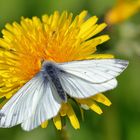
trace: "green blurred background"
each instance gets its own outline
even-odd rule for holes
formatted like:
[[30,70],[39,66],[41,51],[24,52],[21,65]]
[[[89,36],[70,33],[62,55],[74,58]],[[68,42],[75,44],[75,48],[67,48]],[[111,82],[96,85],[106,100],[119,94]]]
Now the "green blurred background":
[[[83,123],[80,119],[81,125],[81,130],[74,130],[67,121],[68,136],[70,140],[109,140],[140,140],[140,14],[139,12],[125,21],[112,26],[107,28],[104,32],[110,35],[111,39],[106,43],[98,47],[98,53],[111,53],[115,54],[117,58],[121,58],[129,60],[130,64],[128,68],[118,79],[119,83],[117,88],[114,90],[104,94],[112,101],[112,106],[110,107],[101,106],[104,112],[101,116],[91,111],[86,111],[85,116],[85,120]],[[4,26],[7,22],[20,21],[20,16],[28,17],[37,16],[41,17],[41,15],[46,13],[51,14],[55,10],[61,11],[66,10],[74,13],[74,15],[78,14],[83,10],[89,10],[89,16],[96,15],[100,18],[99,22],[104,21],[104,17],[110,8],[115,5],[116,1],[114,0],[0,0],[0,29],[4,28]],[[0,128],[0,139],[3,140],[57,140],[61,139],[59,133],[55,129],[51,121],[46,129],[38,128],[30,132],[25,132],[21,130],[20,126],[15,127],[7,129]]]

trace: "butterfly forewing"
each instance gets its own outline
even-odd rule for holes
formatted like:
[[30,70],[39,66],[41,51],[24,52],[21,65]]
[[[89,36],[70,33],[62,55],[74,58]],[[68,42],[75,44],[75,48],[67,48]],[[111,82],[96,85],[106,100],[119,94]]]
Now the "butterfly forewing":
[[22,128],[27,131],[29,131],[35,128],[45,121],[50,119],[58,114],[59,108],[60,110],[62,100],[61,100],[59,96],[58,97],[56,92],[57,92],[53,86],[49,82],[46,84],[44,83],[43,91],[43,95],[39,102],[38,107],[37,105],[36,110],[34,114],[29,118],[22,123]]
[[[31,123],[28,124],[29,126],[23,125],[23,127],[26,131],[26,129],[30,130],[30,129],[35,127],[42,123],[42,122],[55,116],[58,112],[60,108],[61,104],[61,100],[57,95],[55,90],[51,84],[48,80],[43,78],[41,73],[39,73],[22,87],[5,105],[1,110],[1,114],[4,114],[1,116],[0,123],[0,127],[11,127],[18,124],[25,122],[26,122],[25,119],[26,121]],[[29,125],[33,123],[33,127]],[[34,118],[31,121],[30,120],[30,118]],[[36,120],[34,119],[35,117],[36,119]],[[35,121],[38,120],[38,122]]]
[[38,75],[37,76],[33,78],[28,82],[12,97],[4,106],[1,110],[1,112],[3,115],[0,120],[0,126],[3,127],[11,127],[20,123],[24,120],[31,116],[33,111],[37,104],[40,97],[39,91],[43,82],[42,78]]
[[90,60],[76,61],[60,64],[60,65],[63,69],[65,71],[70,74],[83,79],[93,83],[102,83],[110,80],[116,77],[127,67],[128,63],[128,61],[126,61],[118,59],[96,59],[94,60]]

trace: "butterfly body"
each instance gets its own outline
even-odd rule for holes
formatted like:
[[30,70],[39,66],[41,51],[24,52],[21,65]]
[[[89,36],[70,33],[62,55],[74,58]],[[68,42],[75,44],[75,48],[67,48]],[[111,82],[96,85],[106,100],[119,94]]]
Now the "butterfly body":
[[51,82],[55,89],[56,89],[57,93],[61,99],[65,102],[67,102],[67,97],[65,92],[61,84],[59,77],[64,71],[60,68],[56,66],[58,65],[54,64],[56,63],[45,61],[43,65],[42,64],[42,69],[41,71],[45,80],[49,80],[49,82]]

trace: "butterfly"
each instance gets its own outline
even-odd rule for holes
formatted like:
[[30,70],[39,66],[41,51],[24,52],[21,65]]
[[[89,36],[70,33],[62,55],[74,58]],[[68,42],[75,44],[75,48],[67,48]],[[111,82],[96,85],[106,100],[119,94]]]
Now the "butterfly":
[[20,89],[17,92],[2,108],[0,111],[0,127],[6,128],[15,126],[16,125],[21,124],[21,126],[24,130],[29,131],[35,128],[41,124],[41,123],[54,117],[57,115],[61,107],[62,103],[66,103],[69,97],[74,98],[82,99],[83,98],[87,98],[96,94],[107,91],[113,89],[117,86],[117,82],[116,78],[128,65],[128,61],[117,59],[96,59],[92,60],[74,61],[62,63],[57,63],[49,61],[45,61],[42,63],[42,67],[40,71]]

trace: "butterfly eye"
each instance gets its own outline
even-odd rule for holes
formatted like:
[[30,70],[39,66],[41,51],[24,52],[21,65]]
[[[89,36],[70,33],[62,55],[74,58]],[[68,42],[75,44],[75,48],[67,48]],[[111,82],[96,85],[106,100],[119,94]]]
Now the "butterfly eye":
[[46,66],[46,70],[47,69],[51,71],[53,68],[54,67],[50,64]]

